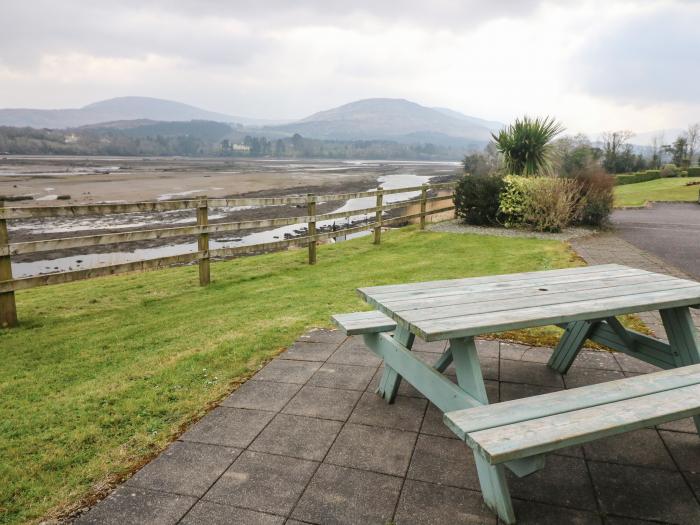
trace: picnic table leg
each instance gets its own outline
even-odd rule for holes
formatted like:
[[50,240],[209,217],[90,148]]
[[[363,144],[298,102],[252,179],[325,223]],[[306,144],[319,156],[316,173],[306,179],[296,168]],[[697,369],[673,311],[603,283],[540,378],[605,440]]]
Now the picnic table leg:
[[[686,366],[700,363],[700,343],[697,331],[694,325],[692,317],[687,307],[660,310],[660,314],[668,337],[673,357],[677,367]],[[694,419],[698,433],[700,434],[700,416],[695,416]]]
[[[492,466],[479,453],[474,450],[474,456],[483,497],[487,505],[507,524],[515,524],[515,517],[503,465]],[[469,394],[484,404],[488,404],[488,400],[476,346],[473,337],[458,339],[451,339],[449,348],[456,368],[458,385]]]
[[562,374],[564,374],[568,371],[583,345],[597,325],[598,321],[576,321],[568,324],[551,357],[548,362],[548,366]]
[[488,507],[498,515],[502,521],[510,525],[516,523],[515,516],[503,465],[490,465],[480,453],[474,451],[474,456],[481,489],[484,500]]
[[488,400],[477,350],[473,337],[468,337],[459,339],[450,339],[449,346],[449,350],[456,369],[457,377],[457,384],[470,395],[484,404],[488,404]]
[[[385,362],[384,365],[384,371],[378,387],[376,391],[387,403],[393,403],[397,394],[401,380],[401,376]],[[411,350],[415,337],[410,331],[402,327],[398,326],[395,331],[393,336],[395,340],[409,350]]]

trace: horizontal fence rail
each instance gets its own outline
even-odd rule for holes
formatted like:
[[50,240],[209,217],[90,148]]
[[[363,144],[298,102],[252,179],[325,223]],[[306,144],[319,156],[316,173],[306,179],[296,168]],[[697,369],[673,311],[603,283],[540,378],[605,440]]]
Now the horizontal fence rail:
[[[428,210],[428,205],[452,199],[452,195],[428,197],[428,191],[452,190],[454,183],[441,183],[420,186],[339,194],[259,198],[210,199],[203,197],[181,200],[116,204],[71,205],[38,207],[3,207],[0,200],[0,327],[16,327],[17,319],[14,292],[40,286],[58,284],[104,276],[163,268],[177,264],[199,263],[200,284],[205,285],[210,282],[209,260],[214,257],[220,258],[273,251],[293,247],[309,246],[309,264],[316,263],[316,246],[318,242],[367,231],[374,231],[373,243],[380,244],[382,226],[418,218],[422,230],[427,216],[454,210],[454,205],[438,207]],[[169,239],[176,237],[195,237],[198,243],[198,251],[137,261],[17,278],[12,277],[11,256],[141,241]],[[100,216],[116,214],[189,210],[196,211],[197,225],[161,228],[20,242],[10,242],[7,230],[7,220],[35,218]],[[308,224],[307,235],[266,243],[209,249],[209,234],[265,229],[296,224]],[[212,208],[239,207],[298,206],[305,205],[307,214],[300,216],[208,224],[208,211]],[[321,203],[370,197],[376,197],[376,206],[356,210],[316,214],[316,205]],[[374,220],[357,226],[319,233],[315,229],[319,222],[374,214]],[[419,192],[421,197],[384,205],[384,195]],[[394,209],[407,208],[415,205],[420,206],[420,212],[384,219],[383,213]]]

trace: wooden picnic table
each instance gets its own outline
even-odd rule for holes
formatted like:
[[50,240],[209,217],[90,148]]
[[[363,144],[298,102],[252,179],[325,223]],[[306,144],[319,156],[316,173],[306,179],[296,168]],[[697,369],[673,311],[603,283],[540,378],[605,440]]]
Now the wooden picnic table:
[[[503,469],[504,465],[521,478],[544,467],[544,452],[688,415],[695,416],[695,423],[700,433],[700,369],[696,365],[700,364],[700,342],[688,307],[700,307],[700,283],[614,264],[557,270],[363,288],[357,291],[376,311],[333,316],[348,335],[362,334],[369,349],[384,360],[384,370],[377,393],[390,403],[394,401],[401,379],[407,380],[446,415],[445,422],[473,448],[484,500],[507,524],[516,523]],[[592,340],[666,370],[684,367],[675,374],[662,372],[645,377],[624,379],[602,385],[489,406],[474,338],[479,335],[556,324],[565,330],[547,365],[560,373],[566,373],[586,341]],[[659,310],[668,338],[667,343],[623,327],[617,316]],[[431,367],[410,352],[416,335],[426,341],[450,340],[446,350]],[[457,384],[441,374],[454,361]]]
[[[547,365],[561,373],[568,370],[586,340],[592,340],[664,369],[700,363],[697,334],[688,307],[700,305],[700,283],[615,264],[566,269],[362,288],[357,291],[373,307],[397,324],[393,335],[381,330],[364,334],[365,342],[370,349],[384,359],[385,367],[378,393],[392,403],[402,378],[408,381],[444,412],[486,404],[486,392],[474,340],[475,336],[505,331],[556,324],[566,329]],[[623,327],[616,316],[659,309],[669,339],[666,343]],[[426,341],[449,340],[449,348],[431,368],[410,352],[415,335]],[[454,361],[458,384],[451,382],[441,374]]]

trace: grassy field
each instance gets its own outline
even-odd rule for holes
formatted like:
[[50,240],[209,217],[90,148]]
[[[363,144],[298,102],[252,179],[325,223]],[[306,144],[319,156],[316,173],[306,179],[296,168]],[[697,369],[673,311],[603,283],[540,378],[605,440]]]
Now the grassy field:
[[616,207],[635,206],[642,206],[649,202],[658,201],[697,201],[700,189],[700,185],[687,186],[688,182],[700,182],[700,177],[684,177],[682,178],[664,178],[640,183],[617,186],[614,190]]
[[106,278],[19,292],[17,297],[21,328],[0,332],[2,360],[0,380],[0,523],[17,523],[60,514],[85,497],[118,480],[160,450],[194,420],[308,328],[328,325],[331,313],[367,308],[353,290],[359,286],[557,268],[580,264],[562,242],[419,232],[411,227],[386,234],[379,248],[365,238],[319,248],[319,263],[313,268],[305,264],[305,252],[299,250],[212,264],[213,284],[207,288],[197,286],[197,267],[184,267],[148,273]]

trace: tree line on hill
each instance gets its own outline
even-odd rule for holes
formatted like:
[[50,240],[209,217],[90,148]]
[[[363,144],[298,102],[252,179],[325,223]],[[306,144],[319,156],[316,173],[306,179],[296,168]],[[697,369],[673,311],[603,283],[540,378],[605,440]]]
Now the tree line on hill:
[[51,155],[177,156],[275,157],[282,158],[387,159],[422,160],[461,159],[465,152],[465,147],[439,145],[428,143],[402,143],[386,140],[323,140],[304,137],[298,134],[288,137],[269,138],[266,134],[251,134],[223,123],[204,121],[184,122],[147,122],[138,124],[126,122],[64,130],[38,129],[27,127],[0,127],[0,154]]

